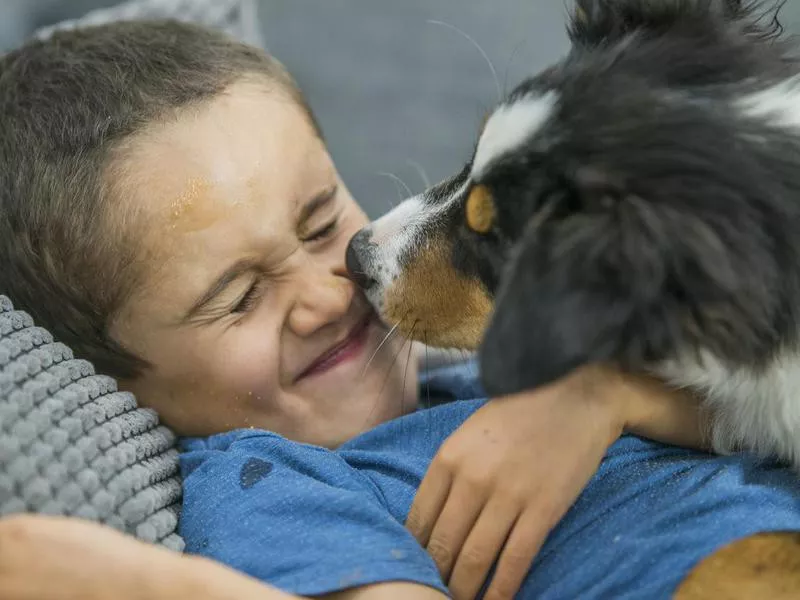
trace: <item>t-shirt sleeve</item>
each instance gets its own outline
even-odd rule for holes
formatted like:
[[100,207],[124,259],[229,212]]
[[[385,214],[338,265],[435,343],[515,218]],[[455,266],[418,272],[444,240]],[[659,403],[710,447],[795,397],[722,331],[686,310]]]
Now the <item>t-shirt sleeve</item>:
[[390,515],[378,490],[366,476],[350,466],[338,454],[316,447],[294,443],[275,435],[259,432],[240,436],[224,450],[194,443],[181,457],[184,480],[184,502],[180,526],[188,551],[214,559],[290,593],[313,596],[380,582],[403,581],[427,585],[448,594],[432,559],[403,526]]

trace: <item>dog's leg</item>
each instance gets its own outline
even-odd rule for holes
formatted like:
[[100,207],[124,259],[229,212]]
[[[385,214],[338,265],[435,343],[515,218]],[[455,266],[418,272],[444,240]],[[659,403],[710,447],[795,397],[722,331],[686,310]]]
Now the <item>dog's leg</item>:
[[778,532],[757,534],[729,544],[703,560],[695,567],[679,586],[674,598],[678,600],[793,600],[800,598],[800,532]]

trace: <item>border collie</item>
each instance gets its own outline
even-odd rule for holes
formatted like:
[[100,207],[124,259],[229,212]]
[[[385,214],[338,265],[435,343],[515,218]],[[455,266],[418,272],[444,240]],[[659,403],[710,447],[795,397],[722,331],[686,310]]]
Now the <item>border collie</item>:
[[433,346],[478,349],[483,385],[492,397],[538,387],[590,362],[613,363],[629,371],[653,373],[671,385],[693,389],[713,415],[711,440],[718,453],[744,449],[779,457],[800,468],[800,62],[776,22],[777,7],[738,0],[579,0],[567,26],[573,47],[561,62],[521,83],[489,115],[468,163],[459,174],[407,200],[357,234],[348,246],[347,265],[382,317],[406,335]]

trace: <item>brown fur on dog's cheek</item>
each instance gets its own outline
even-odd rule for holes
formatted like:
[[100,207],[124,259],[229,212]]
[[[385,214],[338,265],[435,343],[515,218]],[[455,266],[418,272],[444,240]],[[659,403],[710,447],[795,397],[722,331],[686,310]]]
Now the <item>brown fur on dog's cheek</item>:
[[675,600],[786,600],[800,598],[800,534],[793,532],[778,532],[757,534],[727,545],[699,563],[681,584],[674,596]]
[[492,309],[492,300],[477,279],[466,278],[455,270],[450,261],[451,247],[445,240],[435,239],[417,253],[401,275],[386,292],[384,318],[393,325],[399,323],[398,328],[403,334],[431,346],[475,350],[480,343]]

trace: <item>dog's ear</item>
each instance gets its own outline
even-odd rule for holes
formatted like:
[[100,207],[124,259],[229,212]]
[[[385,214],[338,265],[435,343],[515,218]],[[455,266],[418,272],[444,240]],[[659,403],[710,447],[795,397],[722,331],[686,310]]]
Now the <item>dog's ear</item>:
[[617,353],[621,342],[620,338],[631,320],[636,300],[625,291],[612,289],[623,282],[599,282],[600,273],[591,271],[601,268],[602,241],[596,245],[576,231],[575,245],[564,243],[548,248],[555,241],[544,231],[529,231],[516,248],[515,255],[506,270],[496,298],[495,308],[479,350],[479,360],[483,386],[492,398],[542,386],[556,380],[583,364],[611,361]]
[[[634,31],[651,31],[656,33],[670,31],[677,23],[691,23],[695,27],[704,26],[715,27],[722,23],[743,22],[743,29],[751,33],[762,29],[756,25],[766,16],[774,20],[775,9],[762,15],[755,15],[763,3],[758,1],[738,0],[574,0],[574,8],[568,19],[568,32],[573,43],[579,46],[595,46],[614,42]],[[775,22],[769,22],[768,27],[773,28]]]
[[[623,239],[611,213],[618,208],[610,205],[618,200],[612,195],[599,190],[609,184],[598,172],[584,173],[589,185],[572,209],[580,211],[559,222],[542,224],[529,223],[521,240],[517,242],[497,293],[494,311],[478,353],[483,384],[490,396],[500,396],[538,387],[559,379],[581,365],[621,360],[630,343],[626,338],[638,316],[647,306],[647,298],[656,295],[663,281],[663,270],[658,253],[639,247],[638,239]],[[639,237],[631,222],[631,230],[624,235]]]
[[[624,368],[639,369],[662,357],[680,343],[681,314],[670,301],[670,269],[677,256],[698,256],[708,263],[695,270],[701,282],[688,284],[720,287],[729,283],[715,281],[716,276],[736,277],[726,271],[724,251],[699,224],[683,223],[677,218],[660,214],[658,206],[625,192],[625,183],[599,168],[587,167],[576,169],[570,177],[570,198],[562,201],[566,208],[540,211],[528,223],[505,266],[495,300],[495,307],[478,353],[484,387],[491,396],[505,395],[545,385],[562,377],[583,364],[612,363]],[[683,243],[696,244],[694,248],[678,248]]]
[[495,307],[478,353],[483,384],[490,396],[507,395],[553,382],[583,364],[610,363],[635,372],[685,351],[702,348],[734,362],[753,364],[775,346],[779,320],[784,313],[779,293],[784,271],[775,260],[774,240],[760,229],[736,189],[698,182],[690,192],[697,198],[711,197],[714,206],[728,206],[730,213],[724,214],[696,202],[677,202],[687,192],[680,184],[655,190],[656,198],[646,199],[630,191],[630,183],[602,167],[584,166],[571,173],[564,189],[571,189],[551,207],[546,206],[531,217],[505,265],[495,297]]

